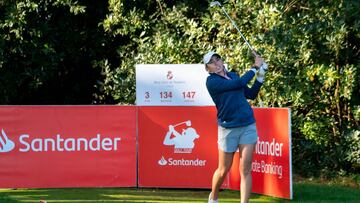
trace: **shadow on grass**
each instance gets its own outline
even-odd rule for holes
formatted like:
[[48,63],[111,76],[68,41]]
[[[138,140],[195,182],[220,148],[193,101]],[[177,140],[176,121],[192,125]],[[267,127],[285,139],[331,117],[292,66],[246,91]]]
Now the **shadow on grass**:
[[0,202],[3,203],[18,203],[19,201],[8,198],[8,197],[0,192]]
[[[65,189],[28,189],[6,190],[0,190],[0,203],[7,203],[32,202],[39,202],[39,200],[46,200],[50,203],[71,203],[98,202],[106,203],[115,202],[129,203],[142,202],[156,202],[160,203],[171,202],[206,202],[210,190],[171,189],[115,188],[67,188]],[[336,186],[304,183],[296,183],[294,186],[294,198],[292,201],[268,197],[254,194],[251,199],[251,203],[268,203],[297,202],[301,203],[322,202],[331,203],[346,202],[352,203],[359,202],[360,194],[359,189]],[[220,192],[221,203],[239,203],[239,191],[224,190]]]
[[341,203],[345,202],[348,203],[360,203],[360,188],[353,188],[341,186],[332,185],[328,185],[309,183],[296,183],[294,186],[294,202],[301,202],[308,203],[312,202]]

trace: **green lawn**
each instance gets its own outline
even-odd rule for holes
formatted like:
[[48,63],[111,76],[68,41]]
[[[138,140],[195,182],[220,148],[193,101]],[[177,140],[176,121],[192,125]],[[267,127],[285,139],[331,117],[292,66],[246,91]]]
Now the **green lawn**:
[[[152,202],[156,203],[175,202],[206,202],[209,190],[154,189],[120,188],[71,188],[66,189],[0,189],[0,203],[35,202],[39,202],[39,200],[47,200],[48,203],[80,203],[87,202],[102,203],[125,202],[129,203],[134,202]],[[294,184],[294,199],[291,201],[253,194],[250,202],[255,203],[278,203],[282,202],[317,203],[360,203],[360,189],[356,188],[333,185],[327,185],[312,183],[304,183],[300,182]],[[221,198],[219,202],[224,203],[239,203],[239,191],[224,190],[220,192]]]

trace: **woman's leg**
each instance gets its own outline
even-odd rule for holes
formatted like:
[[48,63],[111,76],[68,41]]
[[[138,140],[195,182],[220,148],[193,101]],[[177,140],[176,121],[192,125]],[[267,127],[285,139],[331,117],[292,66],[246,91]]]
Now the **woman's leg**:
[[233,160],[234,153],[228,153],[221,150],[219,150],[219,158],[218,167],[216,171],[215,171],[213,175],[212,184],[211,199],[216,200],[218,199],[218,193],[221,186],[227,174],[231,167]]
[[248,203],[250,197],[252,186],[252,179],[251,172],[252,166],[253,152],[255,148],[255,144],[241,144],[240,146],[239,144],[240,162],[239,167],[241,179],[241,186],[240,190],[241,194],[241,203]]

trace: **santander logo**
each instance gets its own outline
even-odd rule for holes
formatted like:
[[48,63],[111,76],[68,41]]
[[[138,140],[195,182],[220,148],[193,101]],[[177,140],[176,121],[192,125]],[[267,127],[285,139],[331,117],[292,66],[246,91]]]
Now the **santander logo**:
[[[183,122],[171,125],[168,126],[168,130],[163,141],[163,145],[168,146],[172,146],[174,149],[174,154],[191,154],[195,146],[195,140],[199,139],[200,137],[192,126],[192,122],[189,120]],[[163,167],[165,166],[184,167],[203,167],[206,165],[206,161],[198,158],[189,158],[191,159],[183,158],[176,158],[170,157],[166,158],[162,155],[160,159],[157,162],[157,164]],[[183,126],[177,130],[176,127]],[[177,131],[181,129],[181,132]]]
[[4,130],[2,129],[0,137],[0,153],[5,152],[9,152],[14,149],[15,145],[14,142],[9,139],[8,138]]
[[159,161],[158,159],[158,164],[161,166],[187,166],[204,167],[206,164],[206,160],[202,160],[197,158],[198,159],[183,159],[185,158],[177,159],[171,158],[165,159],[163,155]]
[[170,80],[173,78],[173,74],[172,71],[168,71],[167,75],[167,79]]
[[165,159],[163,155],[162,157],[158,162],[159,165],[163,166],[167,165],[167,161]]
[[[120,148],[121,137],[110,137],[102,135],[98,132],[95,136],[83,137],[63,137],[60,133],[55,136],[43,138],[33,138],[28,134],[21,134],[18,139],[17,143],[19,152],[45,152],[49,151],[54,152],[68,152],[91,151],[116,151]],[[15,149],[15,143],[9,139],[4,130],[2,129],[0,136],[0,153],[5,152],[9,152]]]

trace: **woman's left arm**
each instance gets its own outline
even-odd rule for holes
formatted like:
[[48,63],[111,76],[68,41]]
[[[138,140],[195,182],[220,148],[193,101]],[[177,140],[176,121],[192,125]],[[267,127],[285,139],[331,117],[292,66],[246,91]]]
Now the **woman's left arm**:
[[255,99],[259,92],[261,87],[264,82],[265,74],[267,69],[267,65],[264,61],[263,63],[259,69],[259,71],[256,79],[252,87],[251,88],[245,87],[245,97],[248,99]]
[[257,80],[255,80],[255,81],[251,88],[250,88],[246,86],[244,89],[245,96],[247,99],[251,99],[254,100],[258,94],[263,83],[262,83]]

